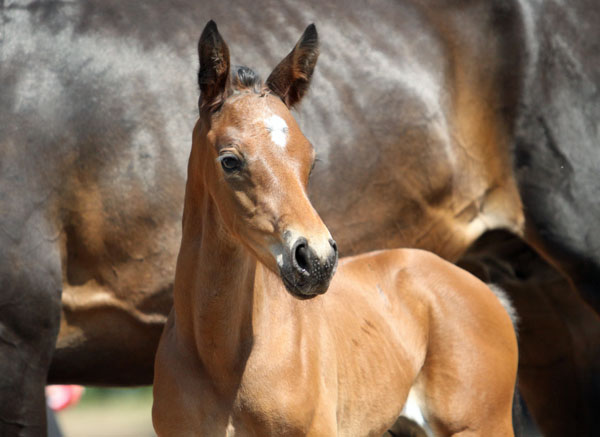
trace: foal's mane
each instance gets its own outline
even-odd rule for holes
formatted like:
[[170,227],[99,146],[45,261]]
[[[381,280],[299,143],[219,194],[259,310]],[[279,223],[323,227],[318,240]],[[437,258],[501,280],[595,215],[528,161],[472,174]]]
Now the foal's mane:
[[231,81],[234,92],[237,91],[251,91],[262,96],[266,95],[270,91],[263,82],[260,76],[255,71],[248,67],[244,66],[236,66],[232,68]]
[[[215,111],[219,111],[225,100],[233,95],[246,92],[251,92],[260,96],[263,97],[272,92],[264,83],[260,76],[255,71],[248,67],[244,66],[234,66],[231,71],[230,75],[231,83],[231,87],[228,93],[224,93],[220,98],[215,100],[210,105],[205,106],[202,100],[202,94],[200,97],[199,104],[201,112],[207,108],[210,112]],[[199,71],[199,81],[202,82],[202,77]]]
[[[208,111],[208,113],[218,112],[227,98],[233,95],[245,92],[253,92],[263,98],[272,91],[266,86],[258,74],[250,68],[245,66],[234,66],[231,71],[230,76],[231,87],[223,93],[212,99],[209,98],[208,102],[204,102],[202,91],[199,98],[199,108],[201,113]],[[198,81],[201,89],[204,83],[209,83],[214,79],[206,72],[198,71]]]

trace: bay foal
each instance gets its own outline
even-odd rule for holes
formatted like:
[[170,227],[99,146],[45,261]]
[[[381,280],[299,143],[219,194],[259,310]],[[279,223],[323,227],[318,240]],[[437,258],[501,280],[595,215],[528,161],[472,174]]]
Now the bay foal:
[[498,300],[485,285],[467,273],[432,254],[417,250],[382,251],[340,260],[335,277],[338,248],[308,199],[306,188],[315,153],[289,111],[306,92],[319,53],[315,26],[309,26],[291,53],[274,70],[264,86],[250,69],[240,68],[230,75],[229,51],[213,22],[209,22],[199,41],[200,118],[194,130],[185,198],[182,239],[174,286],[174,307],[161,339],[155,367],[153,422],[159,436],[270,436],[350,436],[381,435],[394,423],[411,391],[438,435],[473,436],[512,436],[511,410],[517,365],[517,344],[511,321]]

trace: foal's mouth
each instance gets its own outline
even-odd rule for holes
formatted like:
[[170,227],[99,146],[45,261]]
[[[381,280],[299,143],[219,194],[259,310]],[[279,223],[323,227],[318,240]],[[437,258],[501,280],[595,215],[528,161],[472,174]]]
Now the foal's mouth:
[[298,274],[289,269],[280,266],[280,276],[284,285],[289,293],[296,298],[303,300],[307,300],[323,294],[328,290],[330,283],[337,266],[337,261],[335,266],[333,267],[331,275],[326,278],[321,277],[317,280],[314,280],[307,271]]
[[301,300],[307,300],[315,297],[323,293],[314,293],[310,291],[310,288],[305,281],[297,281],[287,275],[282,271],[280,271],[280,275],[285,286],[289,293],[295,297]]

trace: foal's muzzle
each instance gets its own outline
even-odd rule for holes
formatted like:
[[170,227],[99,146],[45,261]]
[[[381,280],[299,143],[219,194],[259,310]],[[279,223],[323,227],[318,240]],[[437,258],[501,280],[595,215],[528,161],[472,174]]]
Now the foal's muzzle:
[[289,246],[283,258],[283,262],[279,266],[280,270],[280,274],[284,284],[290,293],[296,297],[303,299],[307,299],[326,292],[337,266],[338,255],[337,246],[333,239],[328,240],[329,245],[326,250],[320,251],[325,253],[318,254],[304,237],[300,237]]

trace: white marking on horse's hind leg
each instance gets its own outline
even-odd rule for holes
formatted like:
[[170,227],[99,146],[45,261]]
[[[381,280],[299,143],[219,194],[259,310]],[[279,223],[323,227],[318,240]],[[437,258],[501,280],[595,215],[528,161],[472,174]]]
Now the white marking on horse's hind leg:
[[432,431],[422,413],[422,411],[419,405],[420,399],[417,393],[413,387],[410,391],[404,407],[401,413],[401,415],[410,419],[417,423],[425,432],[429,436],[433,436],[433,431]]
[[231,416],[230,416],[228,420],[228,422],[226,430],[226,437],[233,437],[235,434],[235,428],[233,424],[233,420]]
[[264,123],[267,129],[270,133],[271,141],[282,148],[286,148],[288,133],[288,127],[285,121],[280,117],[276,115],[272,115],[265,119]]
[[417,423],[422,427],[427,423],[420,409],[416,395],[411,388],[401,415],[402,415],[411,419]]

